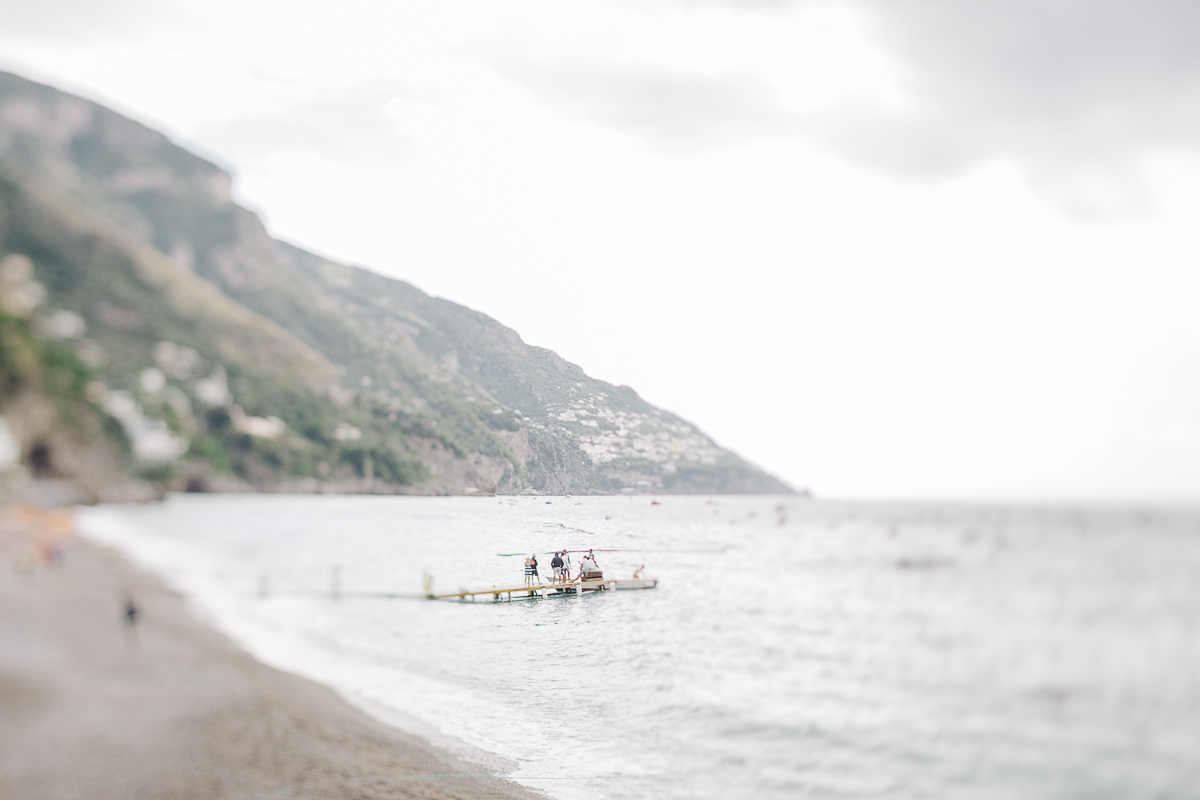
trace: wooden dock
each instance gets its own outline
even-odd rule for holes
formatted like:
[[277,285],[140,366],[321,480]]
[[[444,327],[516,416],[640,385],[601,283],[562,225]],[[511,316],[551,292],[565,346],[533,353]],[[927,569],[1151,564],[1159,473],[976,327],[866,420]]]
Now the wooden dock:
[[528,585],[483,588],[479,589],[463,589],[456,592],[428,594],[427,598],[437,600],[452,599],[476,601],[480,597],[489,597],[494,602],[530,599],[551,596],[575,596],[583,592],[603,591],[612,589],[616,580],[599,580],[593,581],[558,583],[548,583]]

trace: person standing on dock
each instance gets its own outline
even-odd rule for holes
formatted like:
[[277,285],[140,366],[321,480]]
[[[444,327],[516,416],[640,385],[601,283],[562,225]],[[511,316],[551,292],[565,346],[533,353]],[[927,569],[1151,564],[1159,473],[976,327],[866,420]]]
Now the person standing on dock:
[[581,562],[579,577],[580,580],[586,580],[589,573],[593,573],[598,571],[598,568],[589,550],[589,554],[584,556]]
[[531,558],[526,558],[524,564],[525,585],[527,586],[531,584],[532,568],[531,562]]
[[541,583],[538,571],[538,562],[536,558],[536,553],[530,556],[531,576],[531,583],[539,585]]
[[564,563],[559,551],[555,551],[553,558],[551,562],[553,577],[553,582],[556,584],[562,582],[563,576],[563,567]]

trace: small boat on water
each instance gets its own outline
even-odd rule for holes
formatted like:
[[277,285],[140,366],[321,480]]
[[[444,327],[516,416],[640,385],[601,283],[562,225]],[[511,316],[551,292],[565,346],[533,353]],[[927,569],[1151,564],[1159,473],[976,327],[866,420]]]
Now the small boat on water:
[[625,590],[648,589],[655,588],[658,582],[658,579],[640,578],[633,578],[629,579],[619,579],[610,582],[612,590]]

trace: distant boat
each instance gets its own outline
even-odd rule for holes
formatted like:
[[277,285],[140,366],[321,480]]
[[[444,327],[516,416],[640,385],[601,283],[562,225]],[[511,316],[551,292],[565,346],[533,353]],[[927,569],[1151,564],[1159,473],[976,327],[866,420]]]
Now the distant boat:
[[640,578],[632,578],[630,579],[619,579],[611,581],[610,585],[613,590],[625,590],[648,589],[655,588],[658,582],[658,579]]

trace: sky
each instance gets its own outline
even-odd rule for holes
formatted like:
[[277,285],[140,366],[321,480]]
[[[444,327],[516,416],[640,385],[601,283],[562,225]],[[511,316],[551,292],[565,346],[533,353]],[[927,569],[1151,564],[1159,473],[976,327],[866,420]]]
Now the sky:
[[243,0],[0,0],[0,67],[97,100],[158,129],[233,172],[238,200],[261,214],[273,234],[341,261],[359,264],[484,312],[606,381],[633,386],[643,397],[696,423],[723,446],[818,496],[1124,502],[1200,502],[1200,236],[1200,5],[1191,0],[674,0],[350,0],[337,4]]

